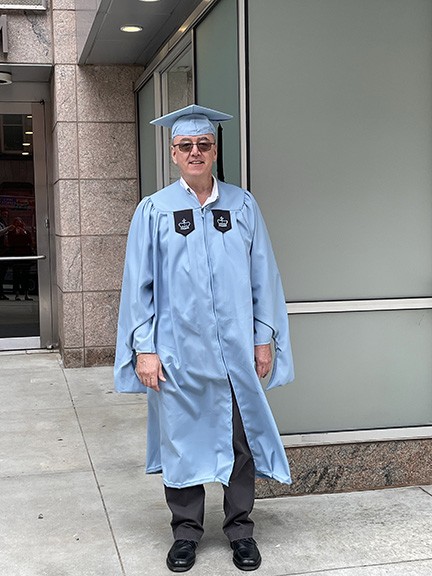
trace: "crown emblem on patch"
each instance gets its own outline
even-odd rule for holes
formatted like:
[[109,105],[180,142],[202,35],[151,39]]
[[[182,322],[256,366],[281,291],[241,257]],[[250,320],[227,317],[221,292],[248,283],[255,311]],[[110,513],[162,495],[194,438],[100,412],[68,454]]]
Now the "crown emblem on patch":
[[175,225],[174,229],[177,234],[182,235],[186,237],[195,230],[193,211],[189,209],[173,212]]
[[185,231],[190,229],[191,223],[192,222],[188,221],[184,218],[178,223],[178,225],[182,231]]
[[217,220],[218,226],[221,228],[227,228],[227,227],[229,223],[227,219],[222,216],[218,219]]
[[232,222],[231,215],[229,210],[218,210],[214,209],[216,210],[212,210],[213,216],[213,222],[214,226],[217,230],[223,234],[227,232],[232,229]]

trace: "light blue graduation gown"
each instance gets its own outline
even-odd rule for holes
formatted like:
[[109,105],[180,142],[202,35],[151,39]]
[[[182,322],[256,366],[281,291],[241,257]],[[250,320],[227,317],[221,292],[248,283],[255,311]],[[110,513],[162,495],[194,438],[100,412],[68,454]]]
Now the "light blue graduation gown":
[[[274,341],[275,357],[268,389],[285,384],[293,379],[293,366],[285,301],[281,281],[265,225],[256,202],[249,191],[218,181],[219,199],[204,207],[177,182],[142,200],[136,209],[129,232],[119,315],[115,370],[115,384],[117,392],[148,392],[147,473],[162,472],[164,484],[171,487],[182,487],[217,481],[227,485],[233,468],[231,383],[240,411],[247,439],[255,462],[257,475],[291,483],[289,467],[279,433],[254,366],[254,345]],[[160,383],[160,393],[143,387],[135,372],[136,352],[151,352],[159,354],[167,381]]]

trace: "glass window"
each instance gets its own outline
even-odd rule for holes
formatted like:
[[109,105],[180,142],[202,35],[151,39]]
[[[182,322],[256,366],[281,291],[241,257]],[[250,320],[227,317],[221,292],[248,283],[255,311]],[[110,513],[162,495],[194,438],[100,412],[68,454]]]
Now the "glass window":
[[37,230],[35,180],[32,137],[33,132],[31,115],[23,115],[1,114],[0,119],[2,130],[2,150],[0,154],[0,340],[13,338],[40,337],[40,324],[38,262],[30,258],[37,254]]
[[14,114],[5,114],[0,117],[1,133],[1,153],[6,154],[22,155],[23,152],[32,153],[32,137],[31,118],[26,115]]
[[[251,186],[265,216],[283,278],[288,301],[310,301],[432,297],[432,1],[417,0],[271,0],[249,0],[250,148]],[[268,394],[281,431],[287,433],[421,425],[432,424],[431,364],[432,310],[298,315],[290,316],[297,378],[294,384]]]
[[[192,54],[189,37],[189,44],[178,54],[168,62],[164,61],[150,78],[138,92],[139,131],[140,184],[142,197],[152,194],[160,187],[171,183],[179,178],[177,167],[171,160],[170,145],[170,130],[163,128],[162,133],[162,145],[158,150],[159,142],[157,128],[149,122],[160,115],[168,113],[193,103],[193,83]],[[155,93],[160,95],[156,101]]]
[[[190,45],[183,53],[178,56],[175,60],[162,74],[162,91],[163,115],[187,106],[193,103],[193,85],[192,52]],[[164,128],[163,134],[165,186],[171,183],[179,178],[179,173],[177,167],[172,161],[170,151],[171,140],[170,139],[170,131]]]
[[306,2],[274,0],[269,4],[260,0],[251,0],[249,4],[251,141],[250,167],[252,190],[258,199],[268,222],[289,300],[302,301],[431,296],[432,270],[432,1],[417,0],[310,0]]
[[302,433],[426,425],[432,424],[432,310],[405,310],[376,312],[294,315],[290,317],[290,322],[296,373],[296,381],[286,386],[269,392],[268,397],[281,433]]
[[239,110],[239,75],[238,58],[237,3],[231,0],[221,0],[212,10],[208,16],[197,26],[195,33],[196,87],[197,103],[204,106],[217,109],[226,113],[232,114],[234,118],[230,122],[223,122],[224,168],[225,180],[236,185],[240,185],[240,145]]
[[138,94],[139,134],[139,151],[140,173],[140,191],[142,197],[147,196],[153,193],[157,190],[156,166],[156,149],[155,128],[148,123],[155,118],[155,111],[154,82],[153,76],[140,90]]

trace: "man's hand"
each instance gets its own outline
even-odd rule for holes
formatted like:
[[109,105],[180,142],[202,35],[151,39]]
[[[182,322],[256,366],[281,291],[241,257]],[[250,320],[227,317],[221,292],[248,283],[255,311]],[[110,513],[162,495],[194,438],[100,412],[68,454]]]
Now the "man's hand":
[[138,353],[135,371],[142,384],[156,391],[160,391],[159,384],[159,380],[165,382],[166,379],[163,373],[162,366],[159,356],[154,353]]
[[263,345],[256,345],[254,351],[255,349],[255,367],[258,377],[262,378],[266,377],[270,370],[272,365],[272,353],[270,344]]

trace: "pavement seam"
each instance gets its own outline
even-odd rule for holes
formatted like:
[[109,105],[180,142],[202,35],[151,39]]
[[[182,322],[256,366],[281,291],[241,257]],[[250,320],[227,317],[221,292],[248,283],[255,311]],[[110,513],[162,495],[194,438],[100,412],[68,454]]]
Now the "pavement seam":
[[109,517],[108,511],[93,462],[90,453],[89,449],[80,420],[79,416],[73,397],[66,374],[63,368],[61,367],[70,399],[81,435],[87,455],[91,469],[101,501],[107,522],[111,535],[121,569],[122,575],[126,576],[125,568],[121,556],[118,544],[117,543],[111,521]]
[[427,558],[408,560],[404,560],[392,562],[385,562],[379,563],[367,564],[348,566],[333,568],[323,568],[315,570],[304,571],[298,572],[284,572],[283,574],[275,575],[276,576],[306,576],[323,573],[330,574],[339,572],[343,570],[350,570],[374,568],[403,565],[406,564],[412,564],[429,561],[432,561],[432,556],[431,558]]

